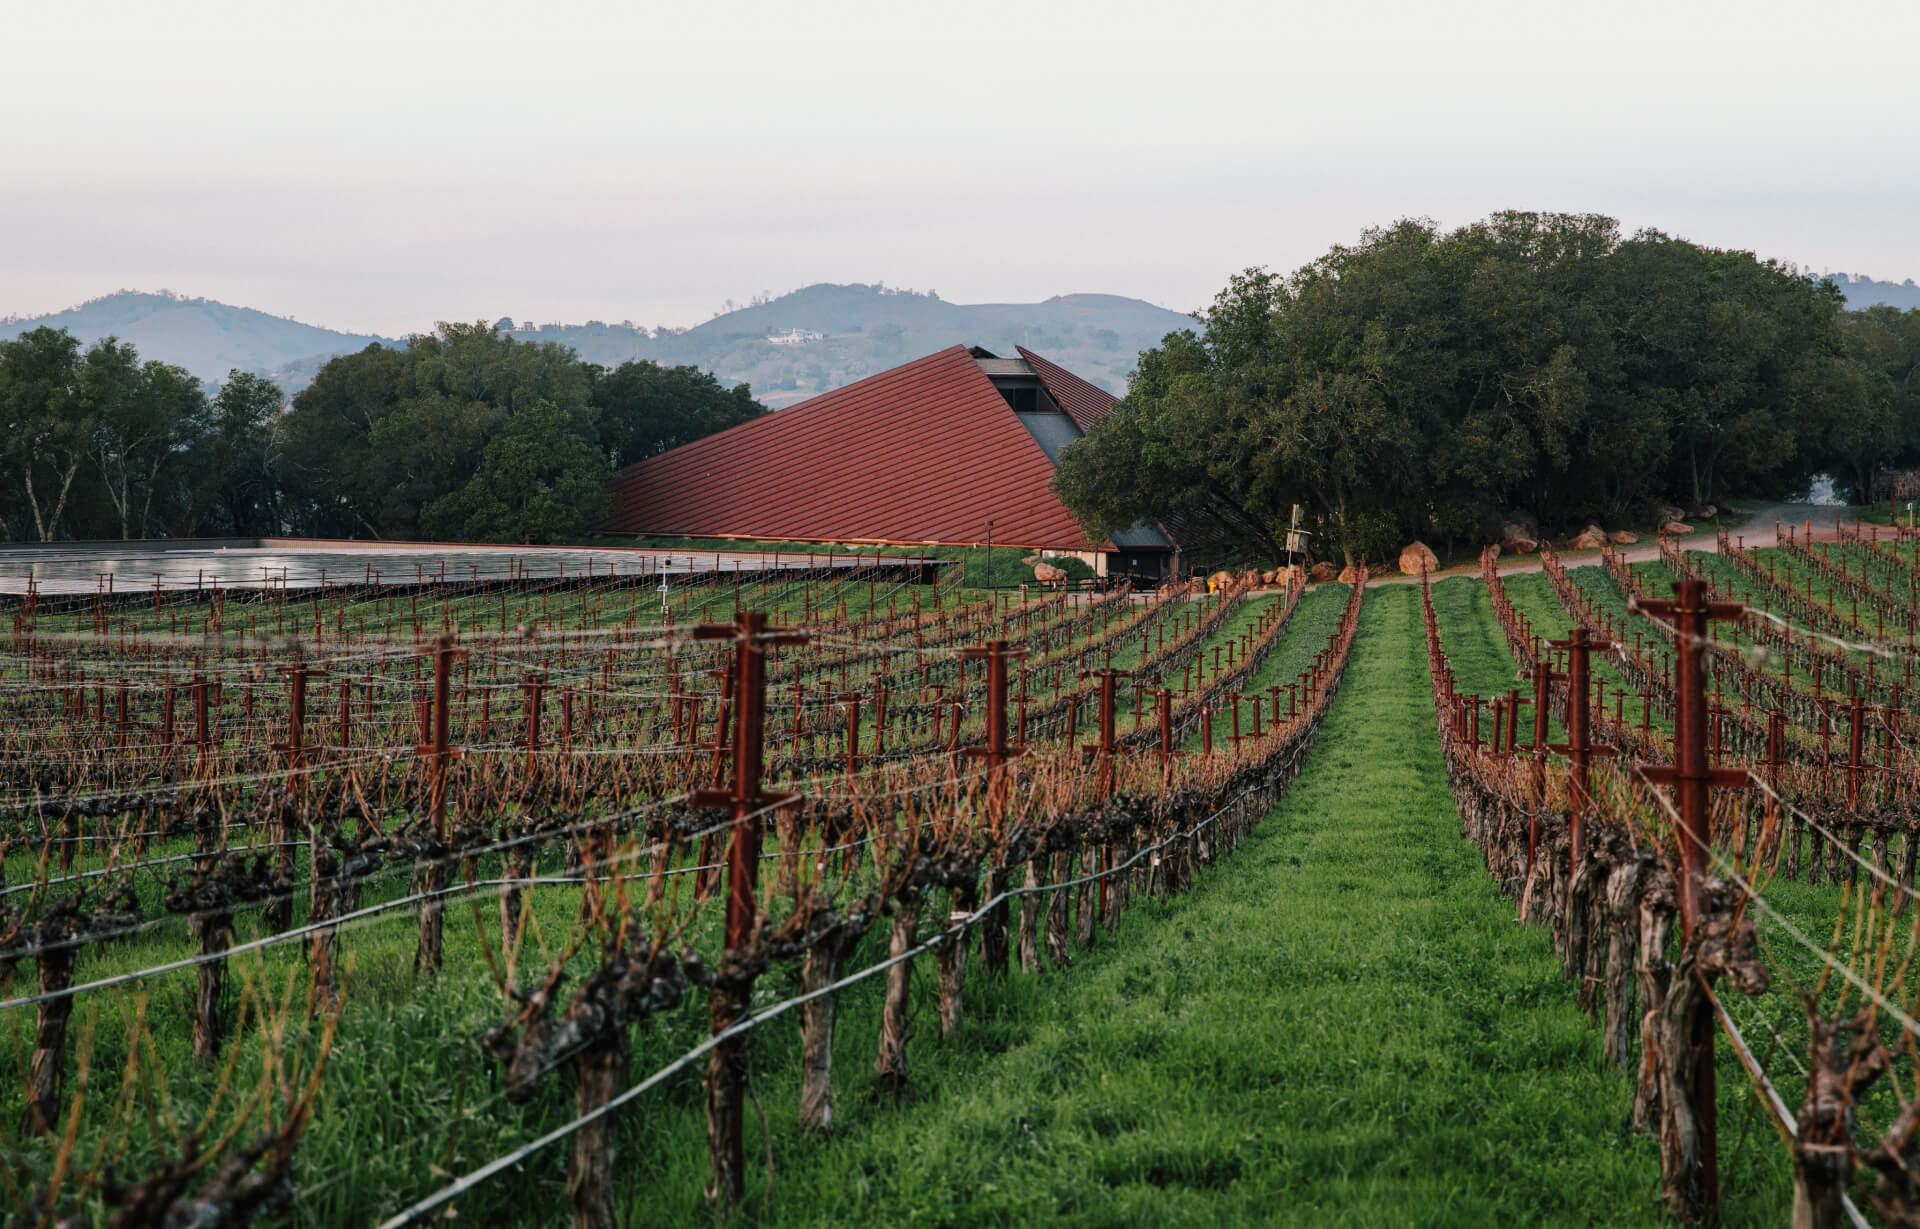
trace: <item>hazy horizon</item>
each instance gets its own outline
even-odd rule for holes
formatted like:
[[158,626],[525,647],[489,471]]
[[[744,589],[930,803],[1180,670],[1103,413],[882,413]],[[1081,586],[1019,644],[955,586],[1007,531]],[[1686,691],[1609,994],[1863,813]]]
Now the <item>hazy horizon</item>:
[[1290,270],[1370,226],[1422,215],[1450,228],[1504,208],[1590,211],[1802,266],[1898,281],[1920,275],[1913,239],[1920,175],[1905,155],[1915,14],[1909,5],[1627,4],[1594,16],[1502,1],[1444,8],[1390,0],[1355,6],[1203,5],[1179,13],[1141,4],[972,5],[964,14],[864,3],[718,5],[691,11],[591,5],[330,5],[323,11],[193,1],[163,8],[120,3],[11,13],[7,31],[24,49],[0,89],[0,313],[51,313],[126,287],[218,299],[345,331],[402,335],[443,319],[602,320],[683,326],[704,322],[725,302],[820,282],[885,282],[966,303],[1032,301],[1070,292],[1116,293],[1187,312],[1249,264]]

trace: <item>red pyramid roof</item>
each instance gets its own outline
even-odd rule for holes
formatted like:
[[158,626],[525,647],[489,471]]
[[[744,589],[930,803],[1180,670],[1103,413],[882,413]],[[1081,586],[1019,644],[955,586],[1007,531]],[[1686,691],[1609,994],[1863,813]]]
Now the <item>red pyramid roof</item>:
[[1016,345],[1016,350],[1038,376],[1049,393],[1083,433],[1089,431],[1095,423],[1112,411],[1118,399],[1106,391],[1024,347]]
[[614,533],[907,544],[983,542],[993,519],[992,540],[1011,546],[1096,550],[1065,506],[1048,489],[1054,466],[964,345],[958,345],[629,466],[615,480],[613,513],[603,528]]

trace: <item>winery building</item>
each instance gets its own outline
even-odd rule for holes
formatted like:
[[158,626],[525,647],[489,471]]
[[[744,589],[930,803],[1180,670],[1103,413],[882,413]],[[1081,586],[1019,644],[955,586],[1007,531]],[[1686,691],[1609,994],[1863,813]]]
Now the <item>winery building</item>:
[[955,346],[629,466],[617,478],[607,532],[630,535],[832,542],[851,545],[936,546],[1003,545],[1083,558],[1097,574],[1159,580],[1178,567],[1177,548],[1160,526],[1142,523],[1110,540],[1091,540],[1048,486],[1061,451],[1113,409],[1114,396],[1023,347],[1005,359],[978,347]]

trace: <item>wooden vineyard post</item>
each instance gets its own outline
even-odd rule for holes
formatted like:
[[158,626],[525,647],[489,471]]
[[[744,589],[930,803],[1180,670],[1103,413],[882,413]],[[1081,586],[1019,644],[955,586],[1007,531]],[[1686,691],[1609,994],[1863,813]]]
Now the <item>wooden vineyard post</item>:
[[1676,793],[1681,874],[1677,894],[1683,929],[1682,957],[1667,997],[1665,1033],[1681,1040],[1667,1049],[1661,1133],[1663,1177],[1669,1206],[1677,1218],[1717,1220],[1719,1208],[1715,1062],[1716,1017],[1696,957],[1710,872],[1710,789],[1748,785],[1746,770],[1714,769],[1708,763],[1707,703],[1703,662],[1709,621],[1741,619],[1746,610],[1739,604],[1710,602],[1702,581],[1677,581],[1675,600],[1631,599],[1630,611],[1668,623],[1675,639],[1675,763],[1670,767],[1642,767],[1641,773],[1648,781],[1669,787]]
[[[695,640],[733,640],[735,647],[731,692],[738,711],[732,725],[733,781],[730,788],[701,789],[694,794],[695,805],[727,807],[732,815],[726,862],[727,889],[724,928],[725,952],[715,974],[710,1004],[712,1030],[720,1033],[744,1016],[750,1003],[753,976],[740,970],[747,969],[757,930],[757,873],[765,808],[789,801],[794,795],[768,793],[761,789],[767,650],[771,646],[802,644],[809,638],[801,633],[768,634],[763,612],[741,613],[733,625],[699,625],[692,633]],[[720,1044],[710,1053],[707,1096],[708,1136],[712,1175],[708,1198],[727,1209],[737,1205],[744,1191],[743,1094],[745,1079],[745,1045],[736,1037]]]
[[[985,660],[986,715],[985,744],[967,748],[963,754],[986,761],[985,814],[991,852],[987,891],[990,898],[999,896],[1009,888],[1005,860],[1006,812],[1012,790],[1008,764],[1025,753],[1025,743],[1009,741],[1008,718],[1008,663],[1026,658],[1028,650],[1011,648],[1006,640],[997,639],[984,646],[963,649],[962,658]],[[1008,970],[1010,902],[1003,900],[994,905],[982,923],[982,961],[990,975],[1001,976]]]
[[460,757],[460,750],[450,745],[451,670],[454,663],[466,659],[466,650],[455,648],[451,636],[442,636],[422,652],[433,660],[434,682],[431,706],[431,742],[415,747],[416,755],[430,758],[427,830],[421,839],[424,855],[416,863],[413,892],[426,895],[420,906],[419,938],[414,966],[415,975],[438,972],[441,962],[444,905],[439,894],[446,886],[452,875],[446,805],[448,774],[451,761]]

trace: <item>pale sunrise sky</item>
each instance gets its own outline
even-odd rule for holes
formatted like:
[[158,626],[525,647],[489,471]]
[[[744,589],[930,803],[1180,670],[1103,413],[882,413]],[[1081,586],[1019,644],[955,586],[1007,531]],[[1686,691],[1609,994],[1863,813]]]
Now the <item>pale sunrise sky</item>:
[[1029,300],[1080,291],[1135,295],[1181,311],[1202,305],[1240,267],[1294,268],[1367,227],[1418,214],[1452,227],[1501,208],[1584,210],[1817,269],[1920,278],[1919,4],[1883,2],[1363,3],[617,3],[69,3],[0,3],[0,315],[44,313],[126,287],[203,295],[337,328],[403,335],[443,319],[619,320],[694,325],[731,300],[821,281],[885,281],[964,302]]

